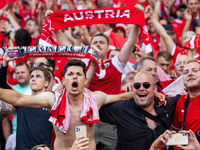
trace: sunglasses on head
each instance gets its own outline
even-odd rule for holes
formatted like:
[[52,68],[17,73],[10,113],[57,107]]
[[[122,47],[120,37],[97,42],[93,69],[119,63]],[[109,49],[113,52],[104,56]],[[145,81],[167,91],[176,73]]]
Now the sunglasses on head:
[[44,66],[48,67],[50,66],[42,62],[37,62],[39,63],[35,63],[34,62],[33,67],[40,66]]
[[[143,84],[137,82],[133,84],[133,86],[136,90],[140,89],[141,85],[143,85],[144,88],[147,89],[151,86],[151,83],[147,82],[141,83]],[[155,85],[154,83],[153,85]]]

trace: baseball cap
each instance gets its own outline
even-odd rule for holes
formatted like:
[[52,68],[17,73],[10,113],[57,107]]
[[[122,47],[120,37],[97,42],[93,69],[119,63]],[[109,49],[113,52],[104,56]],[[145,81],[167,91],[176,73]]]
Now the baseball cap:
[[178,10],[182,8],[186,9],[188,7],[184,4],[179,4],[178,7],[177,11]]

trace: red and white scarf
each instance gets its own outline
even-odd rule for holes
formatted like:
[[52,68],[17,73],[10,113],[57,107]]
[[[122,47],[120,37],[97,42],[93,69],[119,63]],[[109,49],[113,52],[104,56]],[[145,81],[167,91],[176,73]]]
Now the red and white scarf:
[[[63,132],[63,133],[67,133],[69,127],[70,121],[70,114],[69,103],[66,90],[65,88],[62,95],[55,93],[56,99],[52,108],[50,112],[51,116],[49,119],[49,121],[59,128],[59,130]],[[96,99],[92,92],[86,88],[84,88],[84,98],[82,103],[82,107],[81,111],[80,120],[85,123],[92,124],[93,124],[100,121],[99,118],[98,108]]]
[[200,46],[200,36],[193,36],[190,41],[184,44],[182,48],[182,51],[185,51],[185,49],[190,49],[199,48]]
[[[127,23],[136,24],[140,26],[141,28],[142,38],[144,43],[148,48],[151,47],[150,44],[148,32],[146,25],[145,17],[143,12],[139,11],[132,7],[133,8],[125,7],[120,8],[97,9],[79,10],[61,11],[57,11],[51,14],[51,16],[45,20],[45,25],[44,23],[43,30],[47,33],[51,31],[63,29],[69,27],[83,25],[97,24],[108,23]],[[50,39],[48,35],[46,34],[42,34],[44,35],[40,38],[44,41],[48,40]],[[53,40],[50,42],[52,43],[55,41]],[[40,45],[43,46],[47,46],[45,45]],[[51,37],[54,35],[50,35]]]

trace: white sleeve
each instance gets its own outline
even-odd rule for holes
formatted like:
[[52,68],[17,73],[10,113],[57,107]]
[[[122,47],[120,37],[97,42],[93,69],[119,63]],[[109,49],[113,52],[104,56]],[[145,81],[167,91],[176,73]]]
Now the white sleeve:
[[118,54],[116,56],[111,59],[111,61],[112,63],[119,72],[122,73],[126,65],[126,63],[120,62]]
[[10,149],[14,149],[16,146],[16,133],[14,133],[10,135],[7,140],[5,145],[5,149],[12,148]]
[[174,45],[171,53],[171,55],[172,57],[175,53],[176,47],[175,43]]

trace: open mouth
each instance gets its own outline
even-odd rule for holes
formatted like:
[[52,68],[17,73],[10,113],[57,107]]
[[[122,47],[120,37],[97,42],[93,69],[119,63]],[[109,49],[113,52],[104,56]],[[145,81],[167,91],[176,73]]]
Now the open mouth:
[[78,89],[78,83],[77,82],[73,82],[72,85],[72,90],[74,90],[74,91]]
[[195,80],[194,78],[190,78],[189,80],[188,78],[188,82]]
[[143,93],[137,95],[142,99],[147,97],[147,94]]

